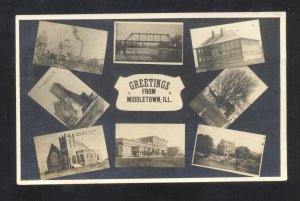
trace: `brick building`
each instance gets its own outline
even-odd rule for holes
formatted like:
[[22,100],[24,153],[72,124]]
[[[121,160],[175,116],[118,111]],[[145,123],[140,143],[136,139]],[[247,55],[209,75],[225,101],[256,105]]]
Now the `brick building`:
[[227,140],[222,139],[217,146],[217,152],[219,155],[226,156],[230,156],[230,154],[234,154],[235,153],[235,149],[236,147],[234,142]]
[[50,91],[53,95],[59,99],[59,101],[55,102],[54,105],[55,115],[68,126],[70,127],[74,125],[80,118],[92,102],[93,100],[93,94],[88,95],[84,92],[79,95],[73,92],[68,90],[60,84],[58,83],[53,83],[50,89]]
[[151,156],[165,156],[167,153],[167,145],[168,141],[164,139],[160,138],[156,136],[147,136],[149,137],[144,137],[135,139],[117,138],[115,147],[116,149],[116,157],[132,157]]
[[86,145],[76,140],[74,134],[70,135],[69,133],[68,135],[64,134],[63,136],[59,137],[59,148],[53,144],[51,144],[47,158],[47,172],[55,172],[71,168],[75,168],[93,164],[101,163],[102,161],[101,154],[100,150],[93,149],[89,149]]
[[195,48],[197,59],[199,69],[203,68],[207,69],[212,68],[217,68],[221,66],[232,67],[245,65],[253,63],[260,63],[264,61],[263,51],[259,40],[255,39],[247,38],[239,36],[235,31],[231,30],[226,31],[223,27],[218,35],[213,30],[211,36],[199,46]]

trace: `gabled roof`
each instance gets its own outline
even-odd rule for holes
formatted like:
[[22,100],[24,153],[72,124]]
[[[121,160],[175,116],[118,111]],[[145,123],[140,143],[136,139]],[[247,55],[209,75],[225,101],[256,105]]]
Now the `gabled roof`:
[[60,149],[58,147],[51,143],[51,144],[48,154],[47,158],[49,158],[52,152],[54,151],[59,153],[60,151]]
[[89,150],[89,148],[84,144],[78,141],[76,141],[76,145],[79,149],[84,150]]
[[[217,34],[213,37],[212,36],[205,41],[203,43],[196,47],[197,48],[203,47],[207,46],[224,42],[234,40],[234,39],[245,38],[240,36],[234,31],[232,30],[225,31],[227,30],[223,30],[223,36],[221,33]],[[250,39],[252,40],[258,40],[256,39]],[[247,38],[249,39],[251,38]]]

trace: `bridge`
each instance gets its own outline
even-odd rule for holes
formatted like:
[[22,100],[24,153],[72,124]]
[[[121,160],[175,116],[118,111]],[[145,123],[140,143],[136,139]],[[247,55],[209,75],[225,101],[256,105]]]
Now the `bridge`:
[[173,42],[173,38],[168,34],[164,34],[150,33],[132,33],[124,40],[122,41],[139,42],[155,43],[164,42]]

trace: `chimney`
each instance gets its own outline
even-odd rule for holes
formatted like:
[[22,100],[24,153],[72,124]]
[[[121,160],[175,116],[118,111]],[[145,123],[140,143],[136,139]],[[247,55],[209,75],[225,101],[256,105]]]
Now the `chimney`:
[[225,31],[225,29],[223,28],[220,29],[221,36],[223,36]]
[[215,38],[215,31],[212,31],[212,38]]

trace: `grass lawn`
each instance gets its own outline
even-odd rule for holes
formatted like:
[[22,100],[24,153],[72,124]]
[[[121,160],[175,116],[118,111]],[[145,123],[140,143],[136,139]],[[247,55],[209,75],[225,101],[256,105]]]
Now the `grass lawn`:
[[103,163],[105,164],[99,164],[89,165],[77,168],[73,168],[59,171],[58,172],[54,172],[46,174],[41,174],[40,177],[42,180],[49,179],[66,176],[76,174],[93,171],[105,169],[109,168],[109,166],[108,162]]

